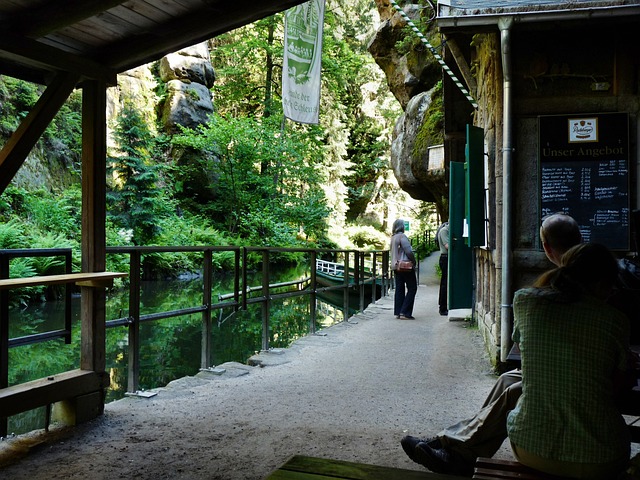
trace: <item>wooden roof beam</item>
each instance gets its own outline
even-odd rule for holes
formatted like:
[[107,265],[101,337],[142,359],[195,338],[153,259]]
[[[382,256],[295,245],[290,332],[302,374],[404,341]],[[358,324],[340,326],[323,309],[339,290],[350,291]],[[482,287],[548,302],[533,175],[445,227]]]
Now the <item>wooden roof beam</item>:
[[52,71],[68,71],[83,77],[93,79],[103,79],[110,85],[115,85],[117,81],[117,72],[106,66],[89,59],[68,53],[51,46],[30,39],[13,36],[9,34],[2,34],[0,38],[0,57],[24,66],[25,65],[41,69],[45,66]]
[[57,75],[51,84],[43,93],[34,107],[0,151],[0,196],[12,181],[15,175],[36,143],[76,86],[79,79],[79,75],[68,73],[62,73]]
[[455,38],[450,35],[445,35],[446,43],[458,67],[467,87],[474,97],[477,93],[477,84],[465,57]]

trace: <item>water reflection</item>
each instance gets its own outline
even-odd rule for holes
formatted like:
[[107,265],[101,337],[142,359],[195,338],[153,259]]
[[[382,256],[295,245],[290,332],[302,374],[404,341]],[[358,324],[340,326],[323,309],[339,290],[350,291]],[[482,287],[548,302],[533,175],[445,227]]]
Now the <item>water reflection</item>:
[[[202,313],[197,313],[140,323],[140,389],[150,389],[165,385],[174,379],[196,374],[199,370],[201,361]],[[80,298],[75,296],[72,301],[72,342],[68,345],[61,339],[9,349],[9,384],[13,385],[78,368],[80,360]],[[228,308],[215,311],[212,333],[212,366],[232,361],[245,363],[249,357],[262,348],[262,321],[260,304],[252,304],[245,311]],[[141,315],[174,310],[202,305],[202,279],[184,281],[165,281],[143,282],[141,286]],[[309,295],[275,300],[271,302],[269,343],[272,348],[285,348],[296,339],[309,333],[310,312]],[[47,302],[22,309],[11,309],[9,319],[11,338],[64,328],[64,302]],[[128,372],[128,329],[125,325],[106,329],[106,366],[111,382],[106,394],[107,403],[122,398],[127,390]],[[344,320],[343,311],[328,297],[318,299],[316,309],[316,331]],[[14,416],[9,419],[9,431],[18,434],[44,427],[44,408]],[[111,292],[107,301],[107,319],[127,317],[129,308],[129,291]],[[233,291],[233,279],[222,276],[214,280],[213,301],[218,300],[216,296]],[[271,281],[278,282],[306,276],[305,272],[287,271],[276,276]],[[259,285],[260,279],[249,279],[249,285]]]

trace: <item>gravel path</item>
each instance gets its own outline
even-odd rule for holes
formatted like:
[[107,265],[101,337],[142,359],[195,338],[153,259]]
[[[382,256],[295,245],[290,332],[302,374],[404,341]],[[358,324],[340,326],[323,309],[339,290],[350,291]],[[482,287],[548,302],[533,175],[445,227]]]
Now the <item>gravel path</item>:
[[[262,366],[251,366],[235,363],[221,365],[227,372],[219,376],[206,373],[174,381],[151,398],[127,398],[108,404],[102,417],[74,428],[59,427],[48,434],[40,432],[0,442],[0,479],[188,479],[261,480],[295,453],[418,470],[423,468],[407,459],[398,442],[404,434],[429,435],[477,410],[495,380],[478,331],[468,327],[466,322],[452,322],[437,313],[438,280],[435,276],[436,255],[423,261],[413,320],[397,320],[393,315],[393,297],[385,297],[348,321],[323,330],[320,334],[303,338],[279,353],[262,354],[254,358]],[[509,459],[509,452],[504,446],[499,455]]]

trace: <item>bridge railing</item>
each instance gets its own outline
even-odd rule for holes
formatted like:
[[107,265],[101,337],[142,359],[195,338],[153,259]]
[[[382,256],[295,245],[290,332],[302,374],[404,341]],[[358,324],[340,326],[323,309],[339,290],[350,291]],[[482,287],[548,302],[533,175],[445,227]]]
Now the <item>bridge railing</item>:
[[[271,304],[276,299],[307,295],[309,299],[309,333],[315,333],[316,319],[316,301],[318,293],[336,290],[343,293],[343,318],[347,319],[353,292],[358,293],[359,309],[364,310],[366,286],[371,285],[371,301],[375,301],[378,295],[386,295],[390,287],[389,255],[387,250],[368,251],[320,249],[264,248],[256,247],[178,246],[174,247],[107,247],[107,255],[124,255],[129,257],[129,305],[127,315],[106,321],[106,328],[125,326],[128,330],[128,393],[139,392],[140,364],[140,324],[199,312],[202,316],[202,339],[200,369],[211,368],[212,350],[212,313],[222,309],[246,310],[249,304],[261,304],[262,330],[262,350],[269,350]],[[203,296],[200,304],[178,309],[147,314],[141,314],[141,274],[144,256],[170,252],[181,253],[187,252],[202,255]],[[41,401],[34,399],[23,404],[29,408],[20,409],[25,391],[8,384],[9,348],[61,337],[68,342],[71,337],[71,318],[70,301],[65,305],[65,326],[62,331],[48,332],[26,337],[9,338],[8,291],[13,287],[8,284],[0,286],[0,407],[9,406],[0,417],[0,436],[6,436],[7,417],[40,406],[46,406],[49,413],[51,403],[70,398],[62,391]],[[275,292],[271,277],[271,260],[274,254],[285,252],[304,254],[307,259],[310,273],[305,287],[285,292]],[[71,269],[71,249],[56,249],[52,250],[0,250],[0,282],[10,282],[10,259],[22,256],[49,256],[64,255],[68,279],[64,297],[70,299],[73,283]],[[212,285],[214,268],[213,257],[216,252],[231,252],[233,256],[233,292],[213,300]],[[251,288],[247,280],[249,255],[261,257],[262,280],[260,286]],[[324,268],[334,262],[336,273],[342,265],[342,282],[329,285],[318,282],[318,264]],[[89,348],[102,349],[104,354],[105,345],[90,345]],[[38,395],[38,389],[33,389],[33,396]],[[19,390],[13,400],[13,390]],[[365,272],[365,263],[371,266]],[[101,286],[97,283],[90,286]]]

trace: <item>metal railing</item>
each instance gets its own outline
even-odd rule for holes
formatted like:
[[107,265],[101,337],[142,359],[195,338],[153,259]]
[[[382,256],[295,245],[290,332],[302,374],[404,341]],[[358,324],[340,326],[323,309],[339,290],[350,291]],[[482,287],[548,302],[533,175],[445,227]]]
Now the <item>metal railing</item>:
[[[359,292],[359,310],[365,309],[365,285],[372,285],[372,301],[376,301],[376,294],[386,295],[390,287],[388,251],[372,251],[311,249],[195,246],[191,247],[107,247],[107,255],[127,255],[129,259],[129,310],[127,316],[106,321],[107,328],[122,326],[128,327],[128,380],[127,391],[133,393],[139,391],[140,365],[140,325],[145,322],[197,313],[202,315],[201,369],[208,369],[211,365],[212,351],[212,312],[223,309],[246,310],[250,304],[260,304],[262,321],[262,350],[269,350],[271,304],[274,300],[296,296],[309,295],[309,333],[315,333],[316,323],[316,294],[333,290],[343,291],[344,319],[348,317],[350,297],[350,292]],[[171,252],[180,253],[187,252],[202,255],[202,270],[203,292],[201,304],[179,309],[148,314],[141,314],[141,273],[144,256]],[[63,337],[68,344],[71,340],[71,295],[73,286],[69,284],[65,288],[65,329],[58,331],[48,332],[16,338],[9,338],[8,317],[9,301],[8,290],[0,290],[0,388],[8,387],[8,348]],[[272,256],[279,253],[302,253],[308,262],[309,276],[305,281],[307,288],[284,292],[274,292],[274,288],[284,284],[271,284],[270,269]],[[214,270],[213,255],[222,252],[233,252],[233,292],[220,296],[215,303],[212,297],[212,282]],[[10,278],[10,259],[20,257],[47,256],[65,256],[65,273],[71,273],[71,249],[41,250],[0,250],[0,278]],[[331,258],[334,263],[341,262],[343,274],[342,282],[329,285],[318,282],[317,271],[318,262],[323,263],[321,257]],[[247,282],[248,255],[259,256],[262,274],[261,285],[257,287],[250,287]],[[365,271],[365,263],[371,265]],[[252,291],[259,295],[249,295]]]

